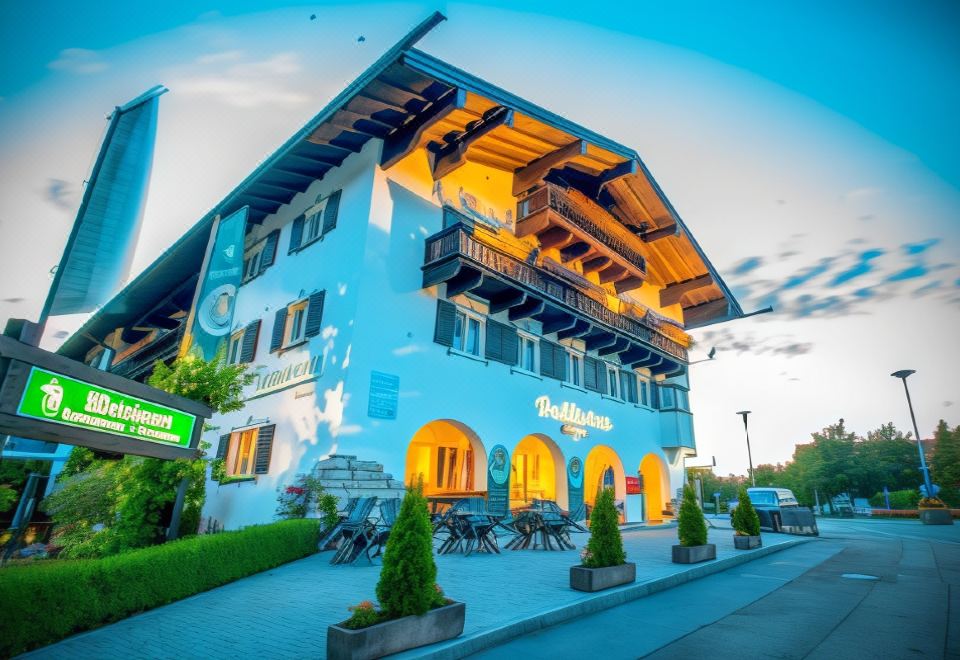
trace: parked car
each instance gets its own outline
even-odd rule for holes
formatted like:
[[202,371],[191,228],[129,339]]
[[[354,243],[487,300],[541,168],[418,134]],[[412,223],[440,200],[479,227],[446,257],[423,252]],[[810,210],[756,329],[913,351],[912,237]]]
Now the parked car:
[[[797,499],[791,490],[783,488],[767,487],[747,488],[747,493],[759,516],[761,529],[792,534],[819,536],[819,531],[812,511],[806,507],[800,507]],[[731,515],[736,506],[737,501],[730,501],[730,507]]]

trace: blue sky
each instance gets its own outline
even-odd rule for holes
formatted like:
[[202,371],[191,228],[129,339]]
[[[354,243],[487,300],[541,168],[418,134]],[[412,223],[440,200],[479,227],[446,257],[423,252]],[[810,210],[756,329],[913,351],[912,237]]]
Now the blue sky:
[[0,318],[35,316],[71,222],[110,108],[161,82],[172,90],[161,99],[157,149],[144,229],[134,268],[143,268],[387,47],[435,8],[450,17],[421,43],[423,49],[638,150],[658,181],[748,311],[772,303],[776,313],[699,331],[694,358],[717,345],[718,359],[691,367],[698,442],[702,456],[717,455],[720,472],[745,470],[741,424],[733,411],[750,408],[756,462],[785,461],[796,443],[842,416],[860,433],[891,420],[904,429],[910,421],[891,371],[915,367],[912,383],[921,430],[931,429],[941,416],[958,424],[960,390],[949,366],[960,364],[960,348],[954,336],[960,320],[960,128],[960,39],[960,3],[833,2],[829,3],[615,3],[398,3],[338,5],[249,2],[153,5],[120,2],[0,4],[0,278]]

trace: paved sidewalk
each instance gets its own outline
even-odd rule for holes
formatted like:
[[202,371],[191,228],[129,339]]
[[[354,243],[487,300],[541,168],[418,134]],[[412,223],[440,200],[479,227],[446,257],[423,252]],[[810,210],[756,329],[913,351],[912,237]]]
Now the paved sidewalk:
[[[32,658],[219,658],[256,657],[260,660],[275,658],[319,658],[324,657],[327,625],[347,618],[346,606],[373,598],[380,565],[359,563],[355,566],[329,566],[330,552],[321,553],[60,642],[28,654]],[[568,567],[580,561],[578,551],[552,552],[526,550],[493,555],[450,555],[437,557],[438,581],[449,597],[468,602],[464,637],[482,634],[559,607],[598,598],[569,589]],[[670,546],[676,543],[676,527],[672,525],[624,532],[624,540],[629,560],[636,562],[638,584],[669,578],[705,565],[683,566],[671,563]],[[734,548],[730,529],[710,529],[710,542],[717,544],[718,559],[745,555]],[[765,547],[795,542],[796,537],[768,533],[764,538]],[[586,533],[574,536],[578,549],[586,543]]]

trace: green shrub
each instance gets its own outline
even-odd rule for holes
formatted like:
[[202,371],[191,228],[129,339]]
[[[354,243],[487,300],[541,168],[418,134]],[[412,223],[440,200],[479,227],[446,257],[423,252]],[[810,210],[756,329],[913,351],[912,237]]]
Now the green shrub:
[[385,617],[391,619],[411,615],[422,615],[432,608],[445,604],[445,600],[435,582],[437,571],[433,555],[433,534],[426,500],[422,491],[422,484],[408,490],[403,500],[400,511],[387,541],[383,559],[383,564],[376,590],[376,595]]
[[738,503],[731,517],[731,523],[733,528],[738,536],[756,536],[760,534],[760,522],[759,517],[749,497],[745,486],[741,486],[739,490],[738,499]]
[[15,565],[0,570],[0,601],[3,605],[3,614],[0,618],[0,657],[9,657],[128,616],[193,595],[316,552],[320,521],[305,519],[284,521],[268,525],[249,527],[240,531],[198,536],[99,559],[65,560],[44,560],[28,565]]
[[683,497],[678,516],[678,534],[681,545],[687,547],[707,544],[707,531],[706,522],[702,512],[697,504],[696,498],[692,487],[688,483],[684,488]]
[[[890,508],[894,510],[905,510],[916,509],[920,498],[920,492],[916,489],[902,489],[904,490],[889,491]],[[882,492],[878,492],[869,501],[872,506],[876,508],[886,508],[886,501]]]
[[607,487],[598,496],[590,518],[590,538],[583,556],[583,565],[592,568],[598,568],[621,565],[625,563],[626,557],[618,524],[618,515],[614,501],[614,491]]

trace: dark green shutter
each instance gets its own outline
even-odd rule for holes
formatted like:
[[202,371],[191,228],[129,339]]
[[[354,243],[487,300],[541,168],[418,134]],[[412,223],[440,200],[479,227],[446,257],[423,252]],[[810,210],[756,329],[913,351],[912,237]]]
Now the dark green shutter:
[[312,337],[319,334],[322,326],[323,312],[325,297],[325,290],[312,293],[309,298],[304,336],[308,337]]
[[584,379],[584,387],[589,390],[597,392],[601,391],[598,382],[598,372],[597,368],[600,362],[596,359],[591,357],[584,357],[583,363]]
[[274,230],[267,235],[261,257],[259,273],[263,273],[266,269],[275,263],[278,240],[279,240],[279,230]]
[[543,340],[539,341],[540,349],[540,372],[543,376],[560,380],[564,380],[566,376],[565,351],[562,346]]
[[302,240],[304,220],[304,216],[300,215],[292,223],[290,243],[289,245],[288,254],[292,253],[299,249]]
[[452,347],[456,318],[456,306],[448,301],[438,299],[437,315],[434,340],[437,343],[450,347]]
[[257,437],[257,444],[254,462],[254,474],[267,474],[269,470],[272,451],[272,446],[274,437],[275,425],[264,426],[259,427]]
[[257,319],[245,327],[241,345],[239,361],[241,364],[245,363],[249,363],[254,359],[261,321]]
[[342,190],[338,190],[331,194],[327,202],[324,212],[322,231],[321,235],[325,235],[330,231],[336,227],[338,214],[339,204]]
[[231,434],[225,434],[220,436],[219,445],[216,454],[216,459],[225,459],[228,453]]
[[488,319],[486,325],[485,358],[511,365],[515,365],[517,361],[517,354],[518,340],[516,331],[513,327]]
[[276,311],[269,352],[273,353],[279,350],[283,344],[284,335],[287,313],[287,306]]

